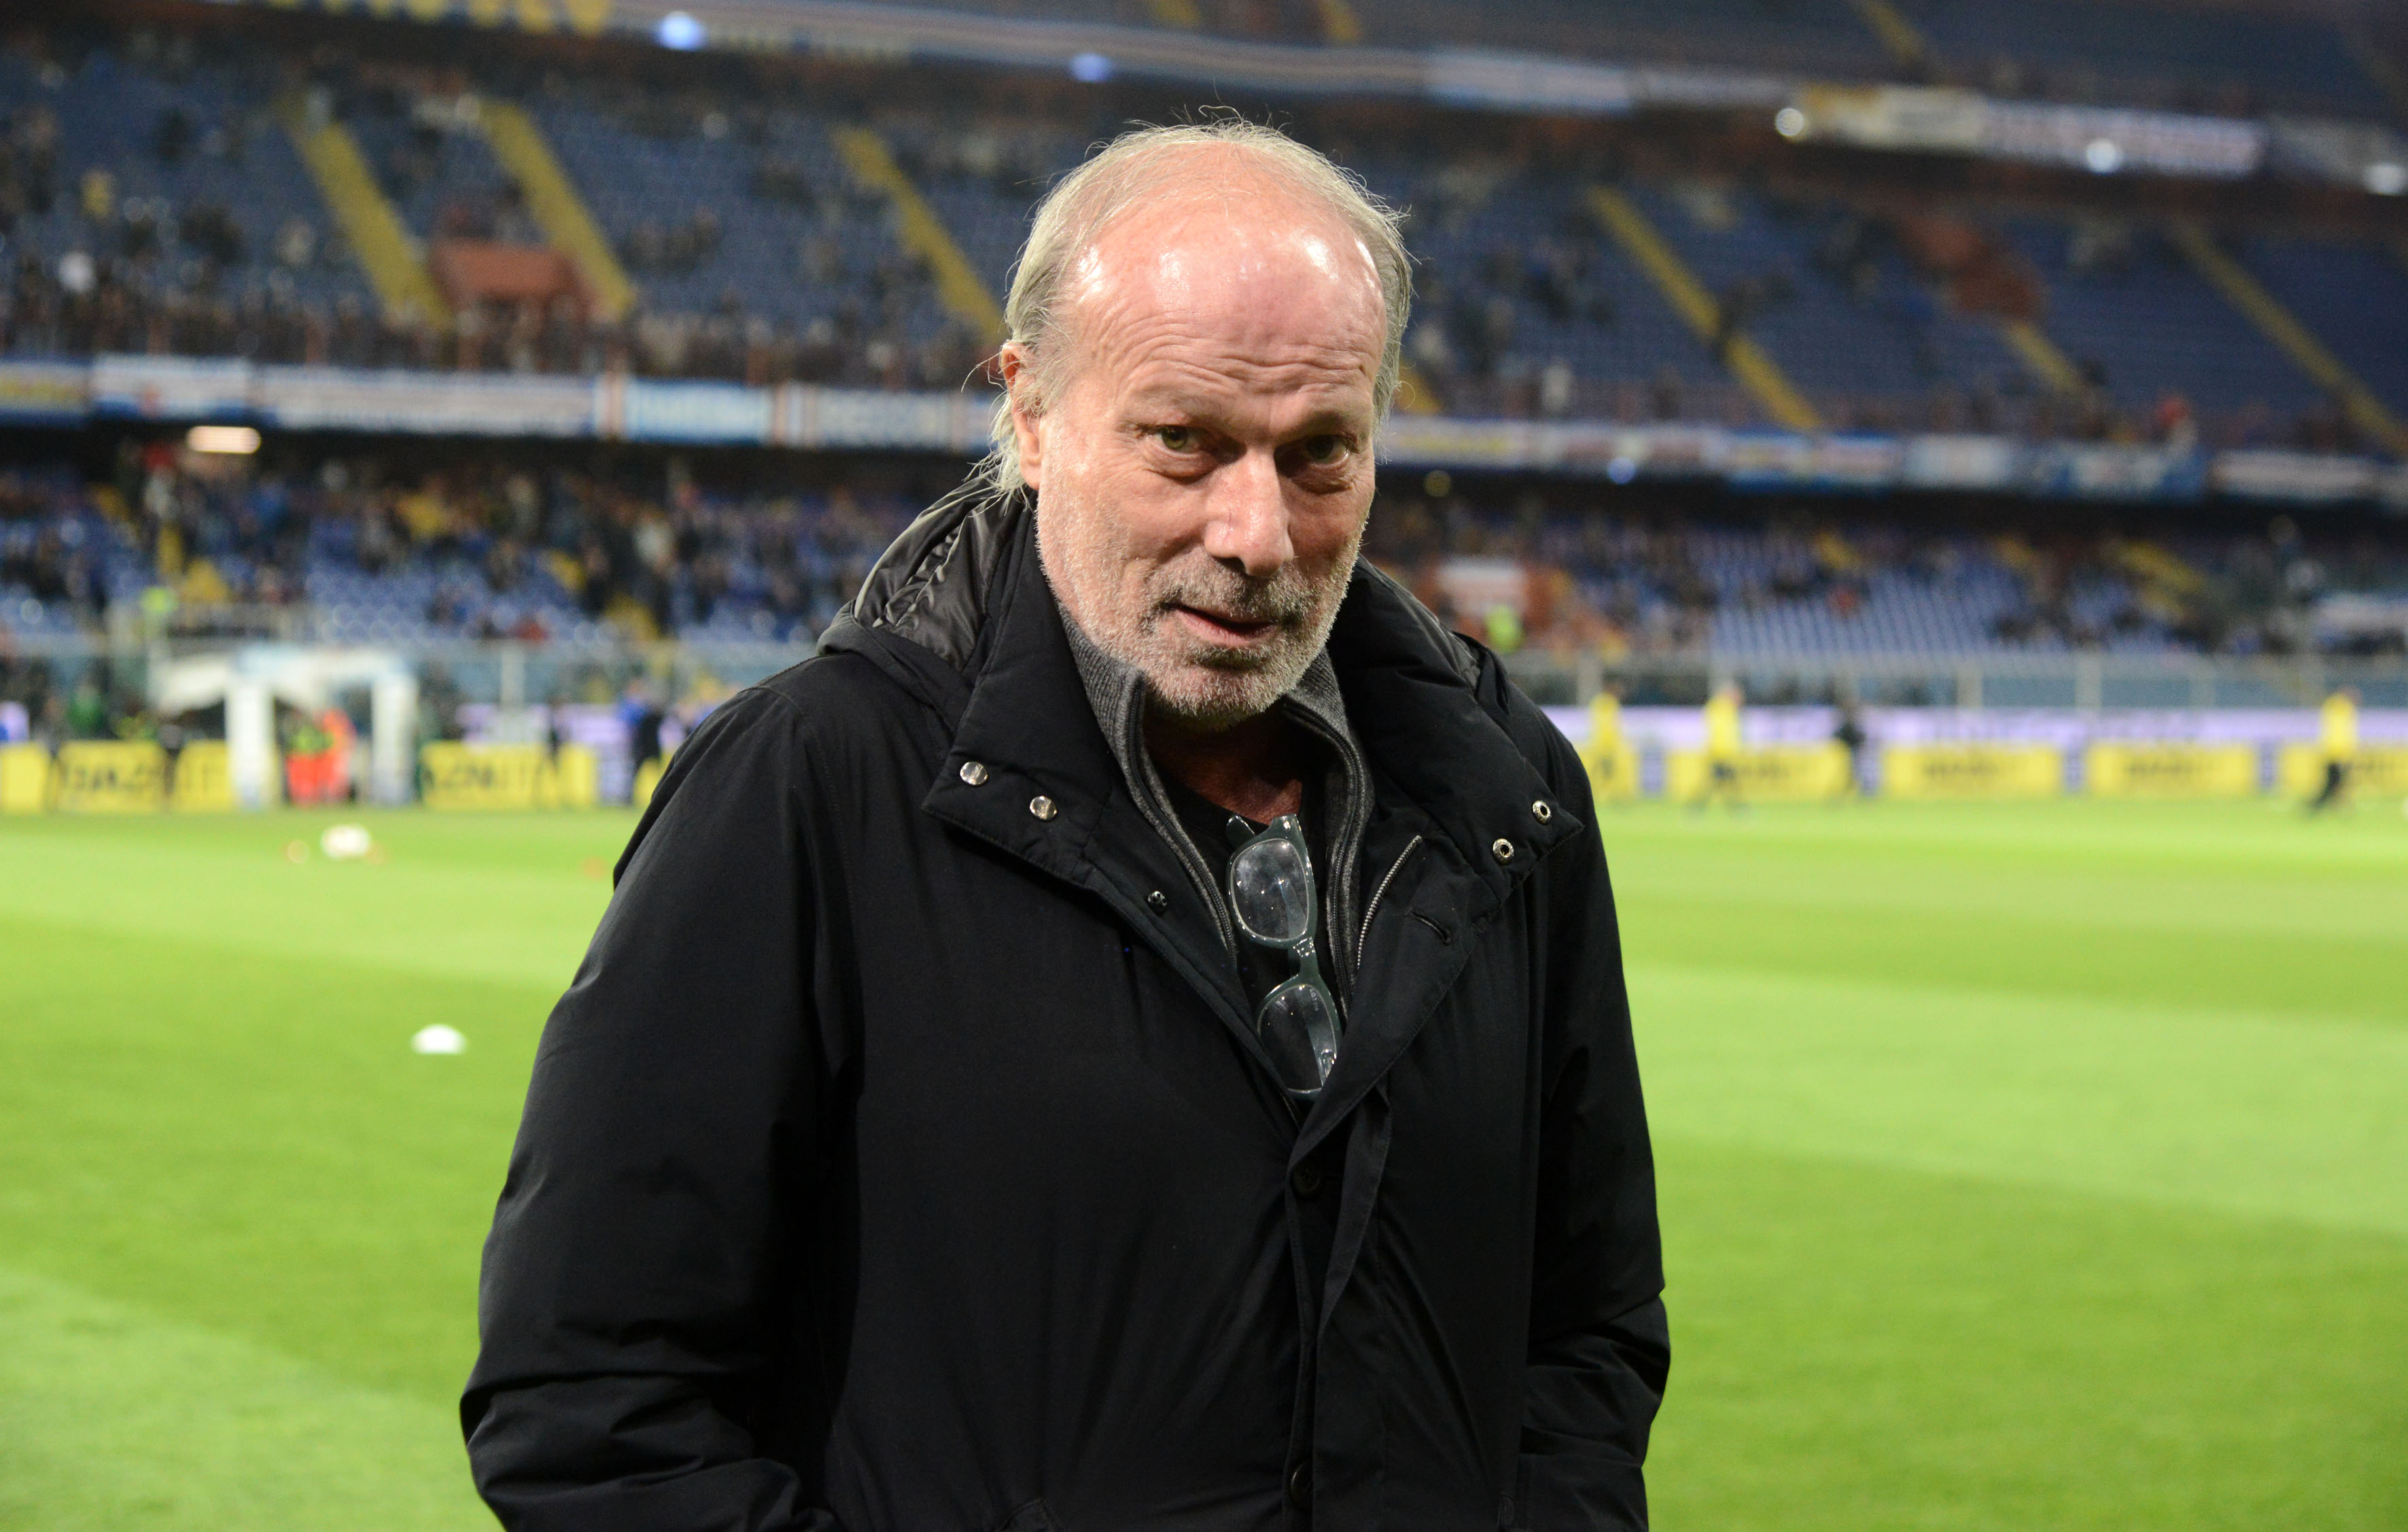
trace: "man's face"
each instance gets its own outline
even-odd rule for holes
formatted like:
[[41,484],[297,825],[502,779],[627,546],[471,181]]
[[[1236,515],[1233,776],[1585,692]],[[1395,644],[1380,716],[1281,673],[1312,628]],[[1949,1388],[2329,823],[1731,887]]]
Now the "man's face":
[[[1221,730],[1264,711],[1294,684],[1323,646],[1347,585],[1373,493],[1374,385],[1384,337],[1384,306],[1371,257],[1339,221],[1272,186],[1240,183],[1216,194],[1140,208],[1114,223],[1071,271],[1062,307],[1072,373],[1059,398],[1036,414],[1014,390],[1023,474],[1037,493],[1039,544],[1052,588],[1086,636],[1147,677],[1157,718],[1194,729]],[[1008,374],[1031,365],[1007,347]]]

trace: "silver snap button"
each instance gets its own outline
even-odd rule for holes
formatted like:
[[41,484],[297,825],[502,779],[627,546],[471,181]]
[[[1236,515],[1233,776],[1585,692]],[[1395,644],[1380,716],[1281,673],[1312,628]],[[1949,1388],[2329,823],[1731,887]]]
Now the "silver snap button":
[[1491,849],[1495,859],[1500,864],[1510,863],[1514,854],[1514,848],[1512,842],[1506,838],[1500,838],[1493,841]]
[[1162,890],[1154,890],[1147,895],[1146,902],[1150,909],[1158,914],[1167,911],[1169,902],[1167,895]]
[[1536,821],[1542,825],[1551,822],[1554,811],[1551,806],[1541,799],[1533,803],[1531,807],[1531,811]]
[[959,770],[959,778],[965,783],[973,787],[983,784],[988,780],[988,770],[982,763],[973,760],[964,762]]
[[1055,818],[1058,810],[1054,801],[1047,795],[1039,795],[1031,799],[1028,806],[1030,813],[1040,821],[1049,822]]

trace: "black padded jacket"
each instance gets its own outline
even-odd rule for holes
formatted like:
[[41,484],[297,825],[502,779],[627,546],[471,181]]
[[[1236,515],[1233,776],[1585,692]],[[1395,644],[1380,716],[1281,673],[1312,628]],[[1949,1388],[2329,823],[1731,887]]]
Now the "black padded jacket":
[[1362,847],[1346,1039],[1326,1088],[1308,1109],[1279,1090],[1256,1039],[1236,965],[1172,849],[1140,812],[1088,703],[1019,499],[963,495],[930,511],[888,551],[818,655],[723,705],[679,752],[632,838],[593,946],[548,1024],[483,1265],[480,1353],[462,1404],[477,1483],[506,1526],[536,1532],[1072,1532],[1643,1527],[1642,1454],[1669,1366],[1653,1179],[1606,866],[1577,756],[1495,664],[1367,564],[1352,581],[1328,649],[1376,793]]

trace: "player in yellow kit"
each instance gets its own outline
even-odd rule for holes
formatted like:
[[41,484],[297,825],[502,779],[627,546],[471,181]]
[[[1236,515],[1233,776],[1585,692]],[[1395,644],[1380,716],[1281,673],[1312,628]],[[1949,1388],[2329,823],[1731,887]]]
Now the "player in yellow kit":
[[1742,691],[1737,681],[1726,681],[1713,692],[1702,710],[1706,733],[1706,782],[1694,807],[1701,811],[1718,795],[1734,809],[1745,807],[1740,794],[1739,758],[1742,748]]
[[1602,690],[1590,702],[1591,733],[1580,752],[1596,802],[1602,803],[1628,798],[1637,792],[1635,757],[1627,748],[1621,726],[1621,696],[1612,687]]
[[2320,743],[2325,761],[2324,780],[2319,794],[2307,807],[2311,815],[2347,804],[2349,780],[2358,748],[2358,694],[2354,688],[2344,688],[2330,694],[2321,707]]

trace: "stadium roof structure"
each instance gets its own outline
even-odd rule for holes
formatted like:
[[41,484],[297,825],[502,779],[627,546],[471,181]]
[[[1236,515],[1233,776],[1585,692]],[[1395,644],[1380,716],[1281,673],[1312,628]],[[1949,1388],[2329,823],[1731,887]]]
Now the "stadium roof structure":
[[[1398,48],[1254,41],[1178,30],[846,0],[388,0],[369,14],[419,22],[624,38],[683,51],[792,52],[860,64],[937,63],[1043,70],[1094,84],[1126,79],[1285,98],[1382,98],[1506,113],[1611,118],[1646,111],[1756,112],[1789,139],[1914,153],[1949,154],[2092,172],[2231,179],[2267,173],[2390,196],[2408,194],[2408,140],[2383,122],[2281,115],[2254,118],[2008,99],[1960,87],[1817,79],[1741,69],[1577,58],[1462,47]],[[352,16],[354,0],[217,0]]]

